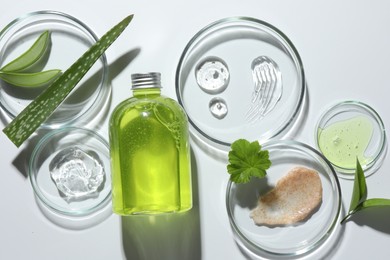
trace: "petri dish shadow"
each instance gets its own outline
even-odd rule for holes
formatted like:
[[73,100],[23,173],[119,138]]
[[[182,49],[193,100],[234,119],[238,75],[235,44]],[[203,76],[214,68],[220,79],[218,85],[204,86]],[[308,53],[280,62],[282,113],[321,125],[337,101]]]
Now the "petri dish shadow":
[[112,215],[111,204],[112,203],[108,203],[98,210],[90,214],[79,216],[71,216],[60,214],[49,208],[45,205],[43,203],[40,199],[35,196],[35,200],[38,207],[42,214],[52,223],[57,226],[68,230],[72,230],[76,231],[80,230],[84,230],[95,226],[102,222]]
[[34,136],[30,138],[27,142],[27,143],[21,150],[12,162],[13,166],[17,169],[19,173],[27,179],[28,175],[28,166],[31,155],[34,149],[34,148],[42,137],[46,135],[49,131],[48,129],[39,129]]

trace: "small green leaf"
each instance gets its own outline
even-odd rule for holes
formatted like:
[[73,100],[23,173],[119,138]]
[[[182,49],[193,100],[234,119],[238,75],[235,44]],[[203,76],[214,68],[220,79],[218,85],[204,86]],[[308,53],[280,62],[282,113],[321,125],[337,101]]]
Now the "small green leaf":
[[0,71],[7,72],[18,72],[23,70],[31,66],[35,63],[42,57],[46,50],[48,45],[49,45],[50,35],[49,31],[44,31],[28,50],[18,57],[0,69]]
[[367,198],[367,190],[364,172],[360,164],[359,160],[357,160],[357,164],[355,172],[355,178],[353,190],[349,211],[350,211],[354,210],[357,206]]
[[362,168],[360,164],[359,160],[357,160],[357,167],[355,173],[354,186],[349,211],[345,217],[341,220],[341,224],[348,220],[352,215],[359,211],[366,210],[364,209],[375,207],[390,207],[390,199],[378,198],[367,199],[367,190],[365,176]]
[[269,155],[268,151],[261,151],[261,145],[256,141],[251,143],[244,139],[240,139],[231,144],[231,150],[228,155],[229,160],[229,164],[227,166],[227,170],[230,175],[230,180],[236,183],[245,183],[249,181],[251,177],[255,177],[262,178],[266,176],[266,170],[271,166],[271,162],[269,159]]
[[50,70],[34,73],[9,72],[4,72],[0,71],[0,78],[6,82],[12,85],[22,87],[39,87],[47,84],[51,82],[61,74],[61,70],[53,69],[55,70]]
[[72,65],[34,100],[8,125],[2,130],[12,142],[18,147],[35,132],[35,131],[55,110],[68,95],[87,72],[105,51],[117,38],[119,36],[132,20],[133,15],[130,15],[117,24],[110,30],[86,52]]
[[373,199],[368,199],[362,203],[362,205],[361,209],[367,209],[365,208],[375,207],[390,206],[390,199],[378,198],[371,198]]

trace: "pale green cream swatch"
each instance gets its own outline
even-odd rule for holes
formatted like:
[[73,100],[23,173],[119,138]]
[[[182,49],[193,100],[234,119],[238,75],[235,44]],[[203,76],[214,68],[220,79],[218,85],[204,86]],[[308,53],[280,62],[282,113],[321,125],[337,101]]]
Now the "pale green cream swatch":
[[358,158],[362,165],[368,164],[373,159],[365,155],[365,151],[369,145],[373,131],[373,125],[367,117],[363,116],[358,116],[347,120],[337,122],[328,126],[323,129],[319,129],[318,136],[318,141],[319,147],[324,156],[333,164],[342,168],[354,168],[356,165],[356,159]]

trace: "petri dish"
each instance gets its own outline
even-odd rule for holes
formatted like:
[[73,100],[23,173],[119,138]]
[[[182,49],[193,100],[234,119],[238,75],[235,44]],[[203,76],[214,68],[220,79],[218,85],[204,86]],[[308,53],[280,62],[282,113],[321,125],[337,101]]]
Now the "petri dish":
[[333,165],[340,177],[350,179],[354,178],[356,166],[356,158],[358,158],[366,176],[373,174],[381,165],[387,150],[387,144],[385,128],[382,119],[374,109],[368,105],[358,101],[347,100],[334,104],[327,108],[320,118],[316,127],[315,138],[317,147]]
[[[330,236],[334,242],[339,234],[338,223],[340,219],[342,204],[340,184],[336,173],[332,166],[320,152],[305,144],[290,140],[274,140],[264,144],[263,149],[268,150],[272,165],[267,171],[267,176],[261,179],[253,177],[250,182],[243,184],[238,184],[228,181],[226,196],[226,207],[234,237],[240,247],[248,254],[267,259],[295,259],[315,254],[324,248]],[[259,196],[266,193],[290,170],[298,165],[315,170],[319,173],[322,185],[322,201],[318,209],[307,219],[294,225],[273,227],[256,225],[250,217],[250,212],[256,207]]]
[[95,212],[107,206],[111,201],[111,188],[110,165],[109,146],[105,139],[95,132],[84,128],[68,127],[50,131],[40,140],[33,150],[29,163],[29,178],[35,194],[39,202],[49,209],[62,215],[71,216],[84,216]]
[[[71,65],[99,39],[92,30],[84,23],[74,17],[67,14],[55,11],[38,11],[26,14],[10,22],[0,33],[0,67],[5,65],[22,54],[32,45],[42,32],[48,30],[50,33],[50,44],[45,54],[40,61],[26,72],[35,72],[52,69],[60,69],[64,71]],[[105,54],[99,59],[79,83],[73,91],[42,126],[42,127],[50,129],[58,128],[81,121],[89,122],[102,110],[102,106],[106,103],[110,94],[111,90],[108,84],[108,68]],[[0,80],[0,104],[7,120],[11,121],[17,115],[33,100],[43,91],[43,88],[26,88],[13,86],[5,82]]]
[[[251,140],[258,140],[262,143],[273,138],[282,138],[294,125],[304,102],[304,97],[306,89],[303,65],[300,56],[290,40],[277,28],[263,21],[248,17],[230,17],[215,22],[200,30],[189,42],[182,53],[176,71],[175,86],[178,100],[185,110],[188,116],[192,135],[212,146],[219,149],[225,150],[236,140],[240,138]],[[273,93],[271,89],[277,85],[282,88],[279,96],[269,94],[262,97],[269,97],[275,104],[272,109],[264,115],[261,114],[261,104],[267,104],[266,100],[254,99],[256,88]],[[268,69],[265,73],[262,87],[254,81],[253,62],[260,56],[269,62],[267,66],[275,65],[272,70]],[[216,100],[224,100],[224,114],[215,114],[209,104]],[[200,86],[199,83],[208,81],[210,85]],[[200,73],[200,69],[206,70],[207,75]],[[199,75],[203,75],[202,81],[199,80]]]

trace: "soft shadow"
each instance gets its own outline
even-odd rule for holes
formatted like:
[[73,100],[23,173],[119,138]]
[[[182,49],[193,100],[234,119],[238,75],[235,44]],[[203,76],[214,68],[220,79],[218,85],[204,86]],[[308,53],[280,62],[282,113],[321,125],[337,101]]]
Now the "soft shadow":
[[342,244],[343,239],[345,236],[345,225],[342,225],[338,223],[333,234],[332,233],[322,247],[317,250],[322,250],[322,254],[320,258],[324,260],[331,259],[335,256],[340,249]]
[[349,220],[344,223],[344,225],[347,225],[349,221],[353,221],[360,226],[368,226],[378,231],[386,234],[390,234],[390,227],[389,223],[390,213],[390,207],[382,206],[384,207],[374,207],[365,209],[359,212],[354,213],[354,214]]
[[141,50],[140,48],[136,48],[134,49],[129,51],[123,54],[112,63],[110,64],[109,77],[111,81],[117,77],[123,70],[126,67],[138,56]]
[[268,192],[274,187],[268,183],[268,178],[252,178],[250,182],[241,184],[231,184],[234,185],[235,194],[234,198],[239,206],[243,208],[253,209],[257,206],[259,197],[264,195]]
[[26,142],[26,143],[20,151],[12,162],[12,163],[17,170],[26,178],[28,177],[29,165],[29,161],[33,151],[35,147],[39,141],[43,136],[49,132],[49,130],[47,129],[39,129],[34,136],[30,137]]
[[[79,104],[82,105],[85,103],[85,97],[88,97],[93,94],[96,90],[96,85],[98,87],[101,76],[103,73],[103,67],[87,79],[73,92],[71,94],[66,100],[66,104],[74,106]],[[123,70],[127,66],[137,57],[140,52],[140,48],[136,48],[123,54],[112,63],[108,67],[108,82],[112,82],[112,80],[116,78]]]
[[197,169],[195,157],[191,152],[192,167],[193,208],[187,212],[172,214],[150,215],[142,215],[126,216],[122,217],[122,240],[123,248],[126,259],[133,260],[141,260],[145,259],[150,260],[180,259],[195,260],[201,259],[202,252],[201,247],[200,215],[199,210],[199,200],[197,174]]
[[105,220],[112,215],[112,211],[111,202],[109,201],[93,212],[85,215],[74,216],[61,214],[50,208],[46,205],[35,195],[35,200],[38,207],[41,212],[44,216],[48,220],[53,224],[61,228],[75,231],[79,231],[91,228],[101,223]]
[[[344,216],[345,212],[341,210],[339,217],[335,220],[333,228],[328,234],[324,236],[322,240],[318,242],[317,246],[308,251],[294,256],[292,255],[287,258],[281,258],[291,260],[306,259],[313,259],[324,260],[333,259],[333,258],[341,248],[343,238],[345,237],[345,225],[340,225],[340,216]],[[240,240],[239,238],[235,237],[235,242],[242,255],[247,259],[259,260],[260,259],[279,259],[280,257],[277,255],[272,253],[268,253],[264,251],[260,252],[254,248],[245,246]]]
[[202,151],[206,153],[209,157],[219,161],[223,163],[227,163],[228,161],[228,152],[231,148],[223,145],[213,144],[211,144],[209,140],[206,140],[206,138],[191,132],[191,139],[198,147],[202,149]]
[[304,96],[302,100],[302,106],[298,112],[294,120],[295,120],[291,125],[290,127],[283,138],[284,139],[293,139],[301,132],[303,128],[306,124],[308,117],[310,104],[309,93],[309,89],[306,81],[305,86],[306,90]]

